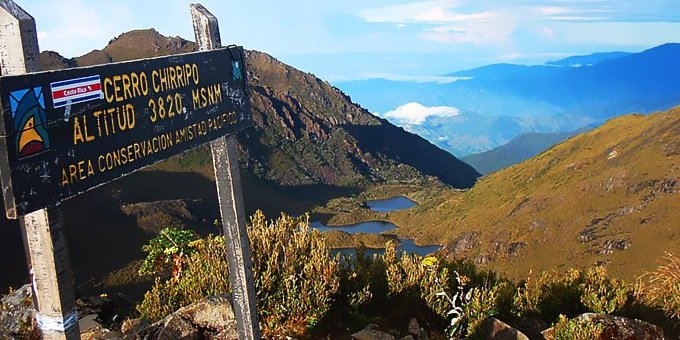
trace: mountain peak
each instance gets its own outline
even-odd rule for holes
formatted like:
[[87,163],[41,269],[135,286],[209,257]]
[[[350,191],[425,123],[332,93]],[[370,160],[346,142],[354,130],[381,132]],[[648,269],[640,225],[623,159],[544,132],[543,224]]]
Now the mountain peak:
[[[341,186],[385,182],[416,182],[427,181],[431,175],[454,187],[470,187],[479,175],[473,168],[418,136],[407,132],[374,115],[353,102],[341,91],[310,73],[303,72],[287,65],[267,53],[246,50],[253,119],[256,126],[238,135],[246,161],[245,166],[249,173],[265,180],[284,185],[308,185],[319,184]],[[196,51],[196,43],[177,37],[166,37],[152,28],[127,32],[111,40],[107,46],[76,59],[80,66]],[[46,60],[54,60],[45,55]]]
[[196,50],[196,44],[180,37],[168,37],[161,34],[153,28],[148,29],[139,29],[123,33],[110,41],[103,51],[111,57],[112,61],[117,61],[165,55],[177,53],[184,53]]

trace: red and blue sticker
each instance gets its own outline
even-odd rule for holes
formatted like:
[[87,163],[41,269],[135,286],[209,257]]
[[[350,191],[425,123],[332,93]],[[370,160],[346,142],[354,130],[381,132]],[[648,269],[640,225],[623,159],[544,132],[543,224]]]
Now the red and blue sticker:
[[80,103],[92,100],[102,99],[103,95],[100,76],[98,75],[54,82],[50,84],[54,108],[58,108],[73,104]]

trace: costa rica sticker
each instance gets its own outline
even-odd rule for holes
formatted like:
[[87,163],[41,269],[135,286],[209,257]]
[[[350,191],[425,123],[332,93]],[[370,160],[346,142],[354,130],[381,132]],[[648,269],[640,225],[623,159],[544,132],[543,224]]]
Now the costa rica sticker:
[[80,103],[92,100],[102,99],[103,97],[100,75],[96,75],[79,78],[66,80],[50,83],[52,97],[54,108],[58,108],[73,104]]

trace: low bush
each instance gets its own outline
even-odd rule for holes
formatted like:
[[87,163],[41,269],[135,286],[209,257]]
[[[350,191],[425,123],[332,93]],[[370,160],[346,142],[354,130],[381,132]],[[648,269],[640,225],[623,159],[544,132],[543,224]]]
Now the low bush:
[[[268,222],[262,212],[258,212],[250,218],[248,230],[251,245],[256,294],[263,336],[286,335],[298,336],[304,333],[307,327],[313,325],[328,310],[339,285],[338,270],[338,260],[331,258],[321,235],[316,231],[309,232],[307,217],[295,218],[283,215],[276,220]],[[206,296],[221,294],[229,291],[228,268],[223,238],[219,236],[209,236],[201,241],[194,242],[194,252],[183,261],[181,274],[164,281],[158,278],[150,291],[146,293],[143,301],[138,307],[138,311],[151,321],[159,320],[181,307],[197,301]]]
[[553,326],[553,334],[552,339],[561,340],[586,340],[599,339],[604,330],[604,326],[602,324],[595,322],[591,322],[584,320],[571,320],[563,315],[559,315],[558,320]]
[[535,280],[530,276],[524,284],[519,287],[514,299],[514,313],[519,316],[537,316],[547,321],[553,322],[562,314],[573,317],[585,312],[606,313],[613,313],[620,312],[629,306],[632,300],[632,291],[620,280],[608,277],[604,268],[597,267],[582,271],[571,269],[565,273],[561,273],[554,271],[545,271]]
[[[525,317],[534,317],[555,325],[556,339],[590,339],[601,331],[601,326],[567,319],[585,312],[625,314],[635,295],[642,304],[660,307],[671,317],[680,318],[680,259],[668,253],[658,269],[640,278],[635,293],[621,281],[609,277],[603,268],[593,268],[583,271],[573,269],[566,272],[547,271],[516,285],[489,272],[481,272],[468,262],[449,262],[437,258],[397,253],[395,243],[387,242],[384,255],[365,256],[361,247],[353,257],[331,256],[323,237],[318,231],[310,230],[308,217],[295,218],[284,215],[275,220],[267,220],[260,211],[250,218],[248,227],[258,308],[263,336],[269,338],[310,336],[310,330],[326,337],[328,328],[336,327],[342,331],[360,329],[377,319],[397,328],[414,316],[420,322],[451,336],[478,339],[483,321],[494,315],[511,323]],[[155,284],[137,307],[140,313],[151,321],[159,320],[179,308],[208,296],[230,291],[224,241],[220,235],[197,239],[193,233],[174,229],[165,229],[143,249],[149,254],[140,273],[156,274]]]

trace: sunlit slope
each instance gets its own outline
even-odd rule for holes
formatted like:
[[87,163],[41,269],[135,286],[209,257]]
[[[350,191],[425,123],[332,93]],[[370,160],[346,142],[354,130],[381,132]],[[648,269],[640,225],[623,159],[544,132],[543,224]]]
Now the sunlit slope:
[[628,279],[654,267],[658,258],[666,251],[680,253],[680,199],[678,182],[680,175],[680,107],[647,115],[627,115],[612,120],[597,129],[574,137],[529,160],[484,177],[469,191],[449,191],[428,199],[426,193],[421,193],[421,205],[417,208],[392,214],[391,219],[401,225],[404,233],[428,241],[438,241],[446,244],[445,252],[448,257],[467,258],[477,263],[499,269],[512,276],[525,276],[529,270],[604,265],[615,275]]

